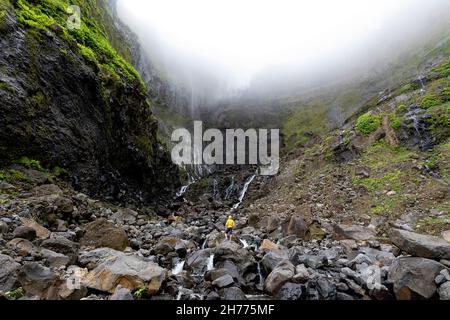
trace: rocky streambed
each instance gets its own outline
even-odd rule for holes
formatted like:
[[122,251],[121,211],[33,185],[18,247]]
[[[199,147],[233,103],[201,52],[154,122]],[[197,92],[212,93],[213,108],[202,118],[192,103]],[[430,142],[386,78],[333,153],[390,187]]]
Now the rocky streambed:
[[[60,183],[49,180],[47,175],[35,170],[16,168],[28,177],[25,183],[0,182],[0,291],[3,299],[87,299],[91,300],[172,299],[189,300],[210,299],[238,300],[255,299],[314,300],[318,299],[341,300],[364,299],[450,299],[450,242],[440,238],[418,234],[400,229],[378,230],[376,226],[346,225],[334,224],[332,228],[325,228],[322,223],[299,213],[285,217],[285,221],[271,220],[269,215],[249,215],[245,209],[247,202],[240,203],[234,216],[237,225],[233,241],[225,241],[223,229],[228,210],[241,200],[242,191],[251,174],[239,180],[235,193],[220,187],[222,180],[218,179],[219,197],[210,191],[197,197],[195,202],[181,196],[174,200],[170,208],[126,208],[94,200]],[[265,181],[255,177],[253,189]],[[248,192],[253,192],[252,187],[247,185]]]

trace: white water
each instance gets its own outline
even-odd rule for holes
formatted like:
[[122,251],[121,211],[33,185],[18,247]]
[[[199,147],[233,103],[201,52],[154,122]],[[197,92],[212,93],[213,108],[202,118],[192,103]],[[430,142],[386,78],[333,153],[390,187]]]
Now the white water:
[[218,187],[218,183],[216,179],[214,179],[213,182],[213,194],[214,198],[218,198],[218,196],[220,196],[219,188]]
[[421,86],[420,91],[420,93],[425,93],[426,89],[425,91],[425,86],[423,81],[423,77],[420,75],[419,74],[418,79],[419,81]]
[[207,271],[210,271],[214,269],[214,254],[211,254],[209,258],[208,257],[207,266]]
[[233,209],[237,209],[239,207],[243,200],[247,191],[249,186],[256,176],[257,175],[254,175],[248,179],[244,186],[243,190],[242,190],[239,198],[239,202],[234,205],[233,208]]
[[183,287],[181,286],[178,287],[178,292],[176,300],[181,300],[181,299],[183,292]]
[[184,267],[185,262],[184,260],[180,262],[172,269],[172,273],[173,275],[177,275],[181,273]]
[[248,247],[249,245],[246,240],[242,239],[239,239],[242,244],[244,249]]
[[233,175],[232,178],[230,186],[226,189],[225,196],[225,200],[226,200],[230,197],[232,192],[233,192],[233,190],[235,183],[235,179]]
[[264,286],[264,281],[261,270],[259,261],[257,264],[257,271],[259,279],[259,285],[262,289]]
[[189,174],[188,175],[188,184],[184,186],[183,185],[177,193],[176,192],[176,197],[180,197],[185,194],[189,186],[195,182],[195,178]]
[[201,249],[202,250],[204,250],[207,242],[207,239],[205,239],[202,244]]

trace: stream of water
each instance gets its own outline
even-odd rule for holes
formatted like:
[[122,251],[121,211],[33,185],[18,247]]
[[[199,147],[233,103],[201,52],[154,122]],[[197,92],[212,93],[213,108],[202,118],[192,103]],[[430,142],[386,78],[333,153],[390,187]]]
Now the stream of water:
[[248,188],[256,176],[257,175],[253,175],[247,180],[244,186],[239,198],[239,202],[234,205],[233,208],[233,209],[237,209],[240,205],[244,199],[245,196],[248,189]]

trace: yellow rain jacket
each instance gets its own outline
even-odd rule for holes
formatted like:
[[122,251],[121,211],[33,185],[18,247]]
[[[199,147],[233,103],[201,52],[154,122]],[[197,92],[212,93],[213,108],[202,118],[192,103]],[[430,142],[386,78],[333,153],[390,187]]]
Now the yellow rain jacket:
[[235,225],[235,224],[232,218],[230,217],[229,216],[228,220],[227,220],[225,225],[227,229],[230,229],[234,227]]

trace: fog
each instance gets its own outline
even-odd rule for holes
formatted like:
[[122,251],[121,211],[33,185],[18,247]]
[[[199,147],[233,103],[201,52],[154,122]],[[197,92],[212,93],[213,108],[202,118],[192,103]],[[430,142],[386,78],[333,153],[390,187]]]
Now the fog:
[[118,0],[118,15],[139,37],[150,59],[169,82],[194,90],[200,95],[229,96],[245,90],[271,91],[270,86],[284,86],[293,81],[300,82],[314,79],[335,78],[353,71],[368,69],[387,63],[400,52],[420,43],[437,24],[447,25],[450,11],[450,0],[339,0],[132,0]]

